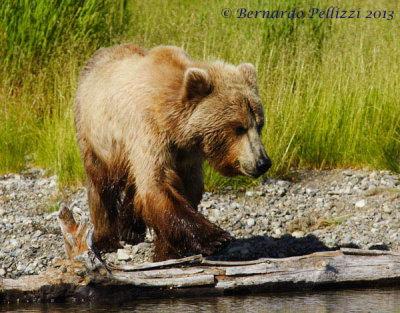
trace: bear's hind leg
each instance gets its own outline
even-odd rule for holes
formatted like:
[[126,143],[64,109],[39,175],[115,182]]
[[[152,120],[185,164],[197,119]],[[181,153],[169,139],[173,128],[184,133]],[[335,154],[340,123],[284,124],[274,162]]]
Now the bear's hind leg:
[[90,215],[94,228],[94,244],[97,249],[105,251],[112,251],[119,247],[119,240],[117,224],[118,213],[117,208],[119,193],[119,186],[110,179],[110,174],[108,169],[95,154],[88,144],[81,137],[80,144],[82,150],[84,163],[87,179],[87,186]]
[[94,246],[98,249],[104,251],[112,251],[120,247],[118,232],[116,227],[117,223],[116,199],[111,191],[105,191],[99,192],[98,188],[93,183],[89,177],[88,182],[88,199],[89,203],[91,220],[94,226]]
[[118,216],[119,235],[121,240],[125,241],[130,244],[134,245],[144,241],[146,233],[146,226],[144,222],[141,217],[136,214],[135,209],[133,204],[135,192],[135,185],[129,184],[125,189],[124,196],[122,200],[122,203],[119,209]]

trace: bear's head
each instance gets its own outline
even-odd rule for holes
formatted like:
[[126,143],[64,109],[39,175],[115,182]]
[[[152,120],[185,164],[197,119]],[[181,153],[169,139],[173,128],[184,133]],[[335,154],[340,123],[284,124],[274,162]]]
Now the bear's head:
[[260,137],[261,132],[264,125],[264,117],[263,106],[258,93],[255,67],[251,64],[245,63],[236,67],[222,62],[215,62],[204,66],[187,68],[184,74],[182,100],[184,105],[192,108],[190,117],[187,126],[189,136],[195,137],[209,163],[222,174],[226,176],[233,176],[241,174],[256,178],[265,173],[271,166],[271,162],[266,152]]

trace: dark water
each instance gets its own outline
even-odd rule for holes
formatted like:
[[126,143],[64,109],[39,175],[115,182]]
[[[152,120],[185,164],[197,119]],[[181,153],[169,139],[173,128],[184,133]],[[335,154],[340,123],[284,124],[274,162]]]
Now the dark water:
[[0,312],[8,312],[12,311],[19,312],[154,312],[158,313],[167,312],[237,312],[253,313],[262,312],[293,312],[300,313],[305,312],[309,313],[316,312],[400,312],[400,288],[392,289],[374,289],[352,290],[333,291],[278,294],[204,298],[149,300],[144,300],[116,305],[74,304],[36,304],[0,305]]

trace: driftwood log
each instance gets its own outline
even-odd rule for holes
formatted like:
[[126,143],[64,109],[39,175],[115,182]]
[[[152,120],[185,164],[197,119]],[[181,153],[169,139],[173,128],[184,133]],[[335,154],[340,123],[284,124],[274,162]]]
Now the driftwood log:
[[262,259],[254,261],[234,262],[222,262],[206,260],[199,255],[181,259],[155,263],[149,263],[132,266],[123,266],[112,268],[110,272],[100,266],[95,267],[91,266],[90,256],[80,256],[81,261],[59,259],[52,268],[39,275],[26,276],[16,279],[0,279],[0,302],[47,301],[98,301],[115,302],[152,297],[166,297],[220,295],[239,293],[252,293],[312,289],[338,288],[356,286],[400,285],[400,254],[386,251],[347,249],[342,249],[337,251],[321,252],[303,256],[278,259]]
[[[335,251],[319,252],[302,256],[275,259],[269,258],[238,262],[208,260],[199,255],[161,262],[109,267],[100,260],[90,248],[71,260],[57,260],[53,267],[38,275],[24,276],[17,279],[0,278],[0,302],[47,301],[97,301],[116,302],[153,297],[179,297],[269,292],[311,289],[340,288],[358,286],[400,285],[400,254],[396,252],[375,250],[343,249]],[[88,241],[87,246],[92,246],[85,227],[69,224],[69,229],[76,233],[84,233]],[[74,244],[74,238],[70,236],[67,244]],[[77,250],[72,247],[71,251],[75,254]],[[80,248],[86,246],[78,243]]]

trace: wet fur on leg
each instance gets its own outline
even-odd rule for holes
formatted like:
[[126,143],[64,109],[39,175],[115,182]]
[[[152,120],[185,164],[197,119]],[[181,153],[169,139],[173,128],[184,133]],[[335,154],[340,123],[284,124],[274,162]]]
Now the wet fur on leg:
[[145,221],[150,227],[154,228],[157,235],[157,239],[155,245],[155,251],[154,260],[162,261],[172,257],[182,257],[188,254],[199,253],[206,255],[211,255],[225,248],[229,243],[232,238],[230,234],[210,222],[200,213],[194,208],[190,204],[178,190],[183,190],[179,176],[173,170],[167,171],[165,182],[161,187],[146,196],[142,214]]
[[145,240],[146,226],[141,217],[136,214],[133,205],[133,200],[136,189],[133,183],[129,183],[127,178],[128,164],[126,160],[122,157],[124,153],[115,153],[115,160],[110,166],[106,166],[95,154],[86,143],[84,152],[84,162],[87,178],[87,185],[89,205],[92,222],[94,226],[94,245],[99,249],[103,251],[114,251],[122,246],[118,242],[122,240],[134,245]]

